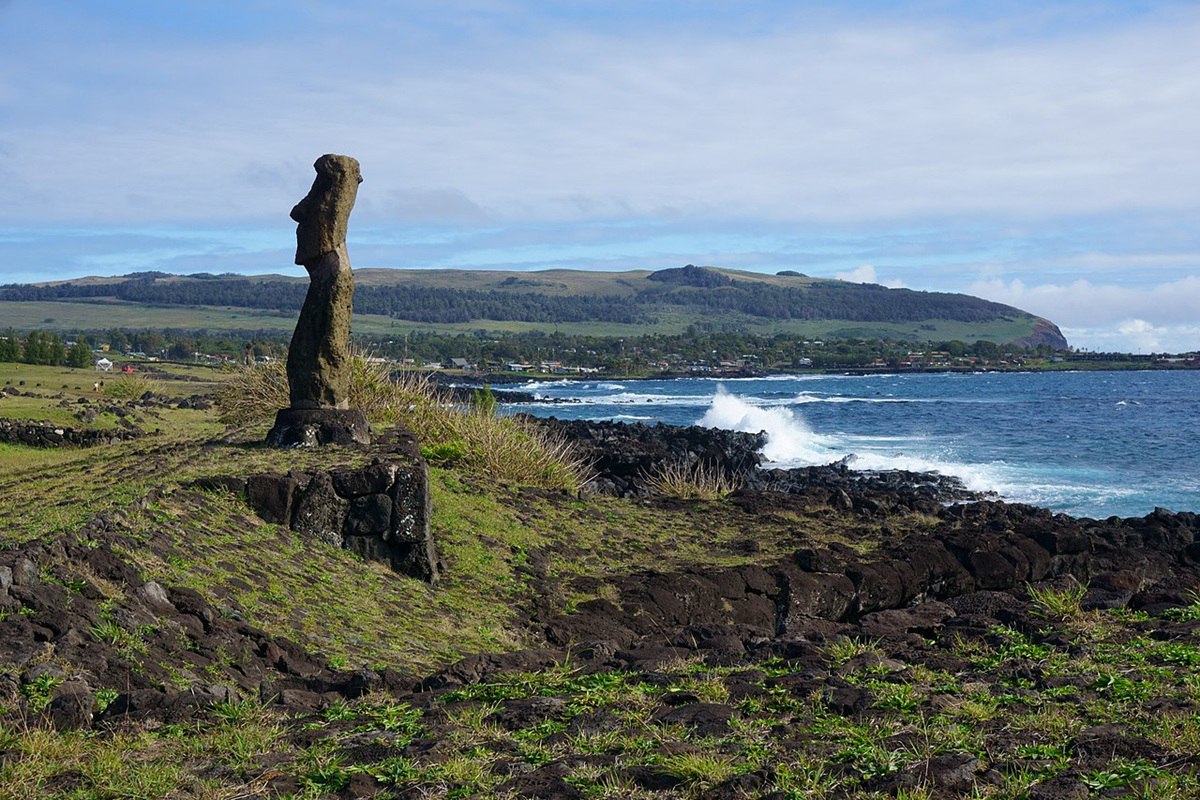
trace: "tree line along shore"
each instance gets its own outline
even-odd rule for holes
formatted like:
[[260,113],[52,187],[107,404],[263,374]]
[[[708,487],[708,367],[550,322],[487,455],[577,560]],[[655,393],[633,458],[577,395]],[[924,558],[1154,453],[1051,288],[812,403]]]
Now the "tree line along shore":
[[[969,343],[960,340],[913,342],[872,339],[806,339],[788,334],[765,335],[691,330],[679,335],[654,334],[632,338],[577,336],[533,332],[500,334],[483,331],[466,334],[419,332],[396,338],[357,336],[356,347],[373,357],[391,361],[399,368],[437,370],[495,380],[538,376],[675,377],[691,375],[745,376],[828,370],[861,372],[1104,369],[1191,369],[1200,367],[1200,354],[1195,352],[1142,354],[1055,350],[1046,345],[1022,347],[981,340]],[[229,332],[113,329],[64,333],[54,330],[10,330],[0,333],[0,362],[89,367],[102,358],[137,365],[163,361],[219,365],[286,358],[287,339],[277,331]]]

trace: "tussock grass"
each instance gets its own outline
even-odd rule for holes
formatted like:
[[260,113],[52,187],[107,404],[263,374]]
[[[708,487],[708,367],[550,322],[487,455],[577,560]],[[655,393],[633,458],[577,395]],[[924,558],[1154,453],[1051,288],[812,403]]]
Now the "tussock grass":
[[677,462],[662,465],[645,476],[646,483],[652,491],[663,496],[687,500],[717,500],[728,496],[741,489],[742,483],[740,478],[728,475],[715,465],[710,465],[700,462],[691,465]]
[[126,400],[140,398],[146,394],[159,395],[163,393],[161,384],[156,380],[148,376],[134,373],[135,374],[123,374],[111,381],[105,382],[104,394],[110,398]]
[[[373,361],[361,352],[352,357],[351,406],[363,410],[375,425],[401,424],[414,432],[431,462],[462,467],[467,471],[499,481],[575,491],[591,478],[586,466],[563,437],[520,419],[495,415],[493,403],[473,403],[463,407],[455,404],[426,374],[393,371],[386,362]],[[286,366],[279,361],[239,369],[215,395],[219,420],[231,429],[269,422],[277,409],[289,406]]]
[[1036,615],[1046,619],[1073,619],[1078,617],[1083,613],[1081,603],[1087,592],[1087,585],[1077,584],[1059,589],[1048,587],[1040,588],[1027,583],[1026,589],[1034,606]]
[[526,421],[510,417],[496,417],[479,413],[466,412],[451,415],[447,421],[456,439],[465,444],[464,463],[469,469],[498,480],[574,491],[590,479],[586,463],[578,456],[569,442],[560,435],[546,430]]

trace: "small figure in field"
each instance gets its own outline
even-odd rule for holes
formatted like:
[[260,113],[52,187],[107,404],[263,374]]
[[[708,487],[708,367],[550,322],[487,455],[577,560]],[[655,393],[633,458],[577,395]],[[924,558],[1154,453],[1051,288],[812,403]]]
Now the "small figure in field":
[[310,277],[310,286],[290,345],[287,366],[290,389],[290,404],[293,409],[348,408],[350,362],[349,341],[353,286],[351,267],[346,248],[348,220],[362,179],[358,160],[348,156],[325,154],[314,163],[317,176],[307,196],[294,206],[289,216],[298,223],[295,263],[305,267]]

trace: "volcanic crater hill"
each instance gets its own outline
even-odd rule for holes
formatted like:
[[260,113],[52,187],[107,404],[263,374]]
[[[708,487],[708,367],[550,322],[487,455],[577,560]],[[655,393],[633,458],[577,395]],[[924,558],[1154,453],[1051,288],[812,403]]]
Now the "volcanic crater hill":
[[[955,483],[934,476],[856,473],[843,465],[782,473],[759,469],[757,436],[691,428],[549,421],[584,447],[599,473],[592,495],[500,486],[443,469],[431,470],[432,532],[443,560],[441,584],[431,585],[261,518],[242,494],[245,476],[268,469],[313,477],[341,469],[372,470],[377,453],[354,448],[274,453],[237,441],[183,445],[135,441],[86,451],[78,465],[23,474],[26,490],[78,492],[100,510],[75,528],[50,535],[31,509],[9,510],[0,570],[0,766],[8,778],[30,775],[30,745],[17,730],[97,731],[87,748],[150,729],[160,758],[180,755],[179,726],[197,741],[173,791],[186,796],[208,779],[248,796],[663,797],[1030,797],[1198,796],[1200,765],[1200,598],[1200,517],[1160,510],[1139,519],[1080,520],[1033,507],[968,497]],[[653,464],[676,460],[712,463],[744,483],[724,500],[687,501],[655,496],[644,484]],[[44,770],[26,796],[90,796],[102,780],[85,765]],[[137,493],[103,505],[95,471],[121,476]],[[235,757],[218,742],[254,724],[263,741]],[[140,751],[129,758],[131,775],[157,761]],[[0,493],[10,502],[17,482],[0,480]]]
[[[353,311],[361,324],[373,315],[381,321],[404,321],[427,328],[494,328],[557,331],[609,335],[680,332],[692,321],[718,319],[724,324],[755,332],[788,332],[844,338],[900,338],[914,341],[963,339],[1066,349],[1067,343],[1057,325],[1019,309],[968,295],[910,290],[808,277],[790,270],[771,275],[721,268],[690,265],[653,271],[601,272],[556,269],[533,272],[466,270],[357,269]],[[122,306],[248,308],[267,315],[299,310],[305,294],[305,281],[281,275],[173,275],[156,271],[121,276],[29,285],[0,285],[0,301],[31,303],[104,303],[112,314],[122,314]],[[204,326],[220,330],[219,318]]]

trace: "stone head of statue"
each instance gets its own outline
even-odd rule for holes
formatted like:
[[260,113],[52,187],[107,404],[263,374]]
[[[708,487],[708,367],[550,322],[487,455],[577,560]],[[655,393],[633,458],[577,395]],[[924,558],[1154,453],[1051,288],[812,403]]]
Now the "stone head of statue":
[[308,194],[291,210],[290,218],[297,222],[297,250],[294,263],[303,265],[316,260],[337,248],[346,241],[348,219],[356,198],[358,184],[362,182],[359,161],[346,155],[324,154],[314,164],[317,175]]

